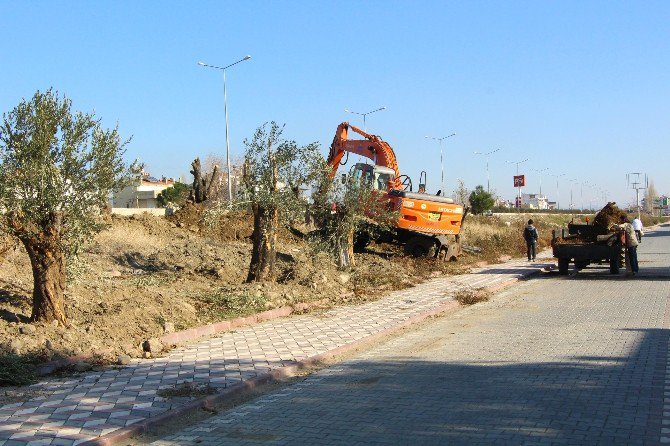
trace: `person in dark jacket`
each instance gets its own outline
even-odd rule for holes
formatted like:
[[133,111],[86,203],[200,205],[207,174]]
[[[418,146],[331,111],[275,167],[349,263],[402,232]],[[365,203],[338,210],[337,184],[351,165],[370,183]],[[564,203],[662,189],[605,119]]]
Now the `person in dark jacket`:
[[538,238],[538,232],[532,223],[534,223],[532,219],[529,219],[527,225],[524,229],[523,235],[526,242],[527,248],[527,253],[528,261],[535,261],[536,255],[536,246]]

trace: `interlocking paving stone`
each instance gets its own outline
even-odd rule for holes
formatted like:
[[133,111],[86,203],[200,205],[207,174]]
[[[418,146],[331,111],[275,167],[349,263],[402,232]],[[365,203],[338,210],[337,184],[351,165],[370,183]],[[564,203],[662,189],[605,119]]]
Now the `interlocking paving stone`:
[[641,271],[636,278],[610,277],[606,268],[590,268],[569,277],[550,277],[527,282],[500,294],[495,300],[465,309],[449,318],[440,318],[296,383],[193,425],[152,443],[156,446],[194,445],[301,444],[337,445],[378,444],[462,444],[466,445],[517,444],[533,445],[570,444],[670,444],[670,359],[668,353],[670,326],[670,228],[666,227],[645,239],[640,249]]
[[[191,382],[204,383],[222,389],[271,370],[343,346],[394,326],[452,300],[454,293],[460,290],[501,284],[512,279],[521,278],[538,269],[540,265],[519,261],[512,261],[504,264],[475,269],[469,274],[434,279],[412,288],[395,292],[379,300],[359,305],[338,307],[317,315],[302,315],[273,320],[216,335],[173,351],[167,357],[148,360],[135,360],[127,367],[94,372],[74,378],[47,380],[31,386],[46,395],[32,400],[0,407],[0,446],[26,444],[30,441],[46,441],[77,444],[117,430],[185,403],[187,399],[166,401],[155,394],[160,389],[170,388],[179,383]],[[131,410],[137,403],[142,403],[142,411]],[[37,413],[47,416],[32,419]],[[545,252],[542,257],[546,260],[550,256]],[[42,433],[54,434],[46,438]]]

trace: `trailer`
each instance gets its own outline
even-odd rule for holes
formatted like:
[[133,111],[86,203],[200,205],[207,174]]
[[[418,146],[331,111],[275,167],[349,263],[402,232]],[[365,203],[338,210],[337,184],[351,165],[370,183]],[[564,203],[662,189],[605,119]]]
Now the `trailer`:
[[559,236],[555,230],[552,233],[552,245],[553,255],[558,261],[558,268],[559,274],[567,274],[569,270],[569,263],[574,263],[576,269],[580,270],[593,263],[601,264],[605,263],[609,264],[611,274],[618,274],[625,260],[623,245],[620,233],[611,233],[597,235],[593,233],[593,226],[586,224],[569,224],[567,231],[562,229]]

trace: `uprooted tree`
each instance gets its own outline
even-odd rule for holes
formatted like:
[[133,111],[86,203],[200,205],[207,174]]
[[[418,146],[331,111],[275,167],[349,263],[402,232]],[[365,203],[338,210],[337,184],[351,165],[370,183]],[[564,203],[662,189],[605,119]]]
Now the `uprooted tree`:
[[0,126],[0,207],[3,211],[0,222],[2,228],[20,240],[29,255],[34,279],[32,321],[57,321],[67,324],[64,308],[64,293],[66,282],[66,260],[76,255],[79,248],[105,226],[100,217],[100,209],[105,206],[111,191],[120,189],[139,173],[139,165],[128,166],[123,160],[124,146],[130,141],[121,139],[117,129],[104,129],[94,115],[71,111],[71,101],[51,90],[44,92],[37,91],[30,100],[22,100],[11,112],[3,114],[3,120]]
[[313,197],[312,211],[316,223],[319,227],[319,248],[328,251],[333,257],[339,269],[344,270],[355,266],[354,247],[358,245],[363,246],[372,238],[391,230],[398,217],[398,212],[390,201],[384,190],[375,189],[370,181],[366,181],[366,177],[355,173],[346,175],[340,180],[333,181],[332,170],[331,166],[324,165],[321,171],[321,183]]
[[247,278],[248,282],[274,280],[276,255],[277,232],[281,224],[289,224],[304,217],[307,202],[301,195],[300,188],[314,181],[320,173],[323,158],[316,142],[300,147],[296,142],[282,139],[283,128],[272,122],[258,128],[251,140],[245,140],[245,148],[242,183],[245,194],[250,200],[254,218],[253,243],[252,255]]

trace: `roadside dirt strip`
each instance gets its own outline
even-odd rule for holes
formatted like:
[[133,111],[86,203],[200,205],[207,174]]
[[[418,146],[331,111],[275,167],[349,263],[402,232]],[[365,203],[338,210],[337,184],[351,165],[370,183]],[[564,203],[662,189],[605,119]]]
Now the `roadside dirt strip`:
[[[537,263],[516,260],[476,269],[468,274],[436,278],[412,288],[394,292],[376,301],[364,304],[338,307],[324,312],[273,319],[195,341],[160,358],[134,361],[128,366],[113,368],[68,378],[45,381],[32,387],[41,397],[0,407],[0,446],[36,444],[55,445],[89,444],[93,445],[112,444],[147,429],[151,425],[167,421],[194,409],[222,400],[271,380],[291,376],[301,369],[364,347],[420,321],[458,307],[454,296],[458,291],[480,289],[495,291],[554,264],[549,252],[545,252]],[[165,398],[165,391],[177,388],[189,382],[194,389],[205,388],[214,394],[200,398],[184,397]]]

